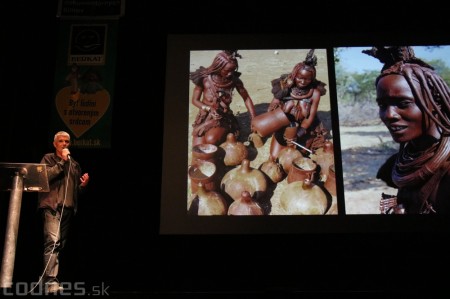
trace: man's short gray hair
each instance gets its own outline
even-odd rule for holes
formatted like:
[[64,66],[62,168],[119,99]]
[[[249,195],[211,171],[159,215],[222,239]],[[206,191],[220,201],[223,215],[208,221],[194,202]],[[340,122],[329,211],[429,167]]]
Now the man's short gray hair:
[[67,136],[69,139],[70,141],[70,134],[64,131],[60,131],[56,133],[54,137],[54,141],[56,141],[57,137],[62,135],[63,136]]

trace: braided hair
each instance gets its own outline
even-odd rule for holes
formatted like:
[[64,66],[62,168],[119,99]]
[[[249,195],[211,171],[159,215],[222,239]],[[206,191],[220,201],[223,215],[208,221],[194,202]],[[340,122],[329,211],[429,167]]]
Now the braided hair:
[[413,48],[408,46],[401,46],[399,47],[374,47],[368,50],[362,50],[363,53],[374,57],[384,64],[380,74],[375,81],[376,86],[381,78],[388,75],[395,74],[403,76],[407,82],[414,96],[416,104],[424,114],[425,125],[429,126],[433,121],[435,124],[443,137],[418,156],[412,157],[407,151],[408,143],[402,143],[392,172],[392,179],[396,186],[400,187],[409,186],[423,182],[431,177],[444,162],[450,159],[450,89],[447,84],[435,71],[433,67],[415,56]]
[[220,72],[227,64],[232,63],[236,65],[236,75],[239,76],[239,74],[237,71],[239,66],[237,58],[242,58],[242,56],[236,52],[239,50],[224,50],[217,54],[214,59],[211,65],[207,68],[203,67],[198,68],[196,71],[190,73],[190,78],[194,84],[198,85],[202,85],[203,78],[207,77],[208,75]]
[[[412,47],[374,47],[369,50],[364,50],[361,52],[379,59],[384,65],[380,74],[376,80],[375,85],[377,85],[379,80],[386,75],[395,74],[403,76],[408,83],[415,97],[418,106],[426,115],[425,117],[428,124],[432,121],[442,130],[443,134],[450,135],[450,89],[445,81],[435,72],[433,67],[416,57]],[[419,83],[419,88],[413,83],[414,82]]]

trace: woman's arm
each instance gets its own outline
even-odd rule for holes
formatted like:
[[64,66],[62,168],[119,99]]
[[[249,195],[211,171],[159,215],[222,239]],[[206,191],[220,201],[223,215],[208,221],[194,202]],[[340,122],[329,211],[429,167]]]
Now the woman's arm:
[[253,101],[252,100],[242,82],[241,80],[239,85],[238,83],[236,87],[236,88],[238,92],[244,101],[246,107],[250,115],[250,119],[253,119],[256,115]]

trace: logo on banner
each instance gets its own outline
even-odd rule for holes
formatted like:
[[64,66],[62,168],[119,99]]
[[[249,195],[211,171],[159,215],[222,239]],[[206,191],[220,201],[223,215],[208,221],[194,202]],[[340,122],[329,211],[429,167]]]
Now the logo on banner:
[[[80,137],[97,123],[106,112],[110,104],[110,93],[101,86],[101,75],[93,69],[96,66],[105,66],[107,26],[104,24],[72,24],[71,29],[68,60],[68,64],[72,66],[71,70],[65,79],[71,86],[62,88],[56,95],[56,106],[58,114],[66,125],[78,139]],[[81,65],[90,67],[83,74],[80,70]]]
[[[84,22],[76,21],[61,22],[60,36],[58,46],[58,51],[54,82],[54,101],[52,107],[52,125],[56,131],[65,128],[74,135],[72,146],[80,148],[109,148],[111,144],[112,104],[113,105],[117,42],[116,35],[118,26],[117,22],[104,20],[100,22],[90,19]],[[84,1],[82,4],[95,6],[103,1]],[[74,1],[64,1],[63,5],[71,3]]]
[[71,33],[69,50],[68,61],[69,65],[75,64],[80,65],[105,65],[105,51],[107,30],[107,26],[102,24],[88,25],[73,24],[71,27]]

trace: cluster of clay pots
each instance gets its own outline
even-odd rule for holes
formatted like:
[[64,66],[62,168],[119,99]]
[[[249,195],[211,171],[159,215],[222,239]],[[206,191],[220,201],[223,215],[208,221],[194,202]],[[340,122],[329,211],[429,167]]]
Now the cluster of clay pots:
[[200,215],[264,215],[263,211],[256,201],[257,197],[262,197],[267,188],[267,183],[264,174],[259,170],[250,167],[250,161],[247,159],[248,153],[247,147],[241,142],[237,141],[235,135],[230,133],[225,141],[219,147],[211,144],[202,144],[194,146],[192,150],[192,162],[188,170],[189,178],[191,181],[191,191],[193,196],[188,203],[188,211],[193,214]]
[[284,186],[280,198],[280,204],[287,215],[320,214],[325,214],[329,207],[333,196],[336,196],[336,188],[334,168],[334,158],[333,143],[329,140],[325,140],[323,146],[313,152],[309,150],[302,149],[302,151],[298,150],[296,144],[287,142],[285,146],[278,142],[274,133],[283,128],[282,134],[284,141],[295,140],[299,125],[295,122],[290,122],[288,118],[280,108],[259,115],[252,120],[252,127],[262,136],[268,136],[272,134],[271,149],[269,157],[267,161],[261,164],[259,169],[264,172],[271,183],[276,184],[286,179],[288,184]]
[[330,205],[330,196],[336,196],[336,186],[335,182],[333,145],[331,141],[326,141],[324,145],[307,157],[293,146],[286,146],[280,149],[277,158],[270,155],[268,160],[261,164],[259,168],[254,168],[250,166],[247,147],[241,142],[237,141],[235,135],[230,133],[225,142],[218,146],[210,144],[202,144],[194,146],[192,150],[192,160],[188,170],[192,195],[188,203],[188,212],[197,215],[262,215],[266,214],[260,203],[266,201],[270,194],[269,189],[285,179],[288,184],[284,186],[280,198],[280,205],[287,215],[322,215],[326,213]]
[[286,215],[322,215],[326,213],[329,208],[333,196],[336,196],[336,188],[334,170],[334,162],[333,143],[328,140],[324,142],[324,146],[318,149],[313,153],[307,156],[303,154],[293,145],[284,146],[280,148],[277,159],[270,154],[268,161],[261,164],[260,168],[266,175],[272,183],[277,184],[285,179],[288,185],[284,185],[280,197],[280,205],[284,210]]

